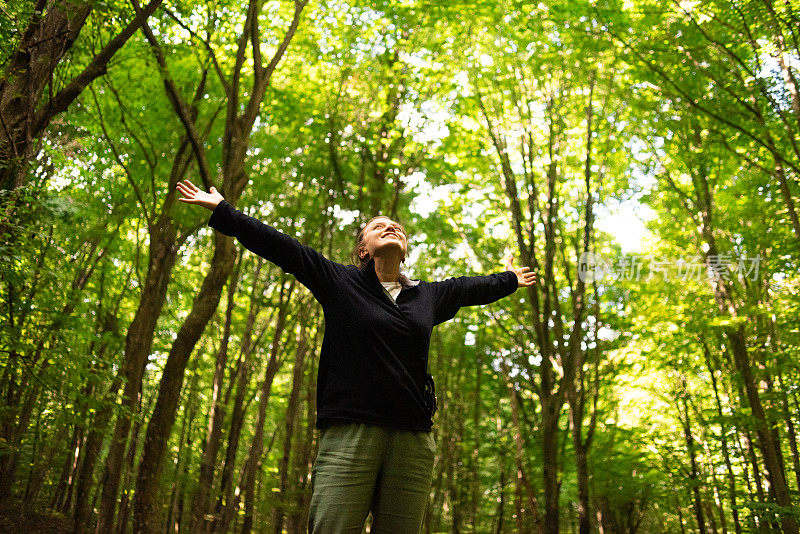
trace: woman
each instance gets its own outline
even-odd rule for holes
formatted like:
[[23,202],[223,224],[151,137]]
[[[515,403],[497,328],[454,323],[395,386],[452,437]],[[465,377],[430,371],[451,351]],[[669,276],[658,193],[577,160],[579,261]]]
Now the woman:
[[373,514],[372,533],[419,533],[429,496],[436,445],[431,432],[435,401],[431,377],[427,373],[428,349],[433,326],[453,318],[460,307],[490,303],[536,282],[528,267],[514,269],[509,258],[506,272],[483,276],[452,278],[438,282],[411,281],[399,271],[407,252],[407,236],[402,226],[384,215],[371,219],[360,232],[353,255],[358,265],[345,265],[334,262],[291,237],[234,209],[213,187],[208,194],[186,180],[177,187],[183,202],[200,205],[213,211],[208,224],[225,235],[235,236],[245,247],[281,267],[310,289],[323,308],[325,327],[318,372],[316,428],[320,429],[319,449],[312,471],[313,492],[310,507],[309,532],[326,534],[361,533],[370,510]]

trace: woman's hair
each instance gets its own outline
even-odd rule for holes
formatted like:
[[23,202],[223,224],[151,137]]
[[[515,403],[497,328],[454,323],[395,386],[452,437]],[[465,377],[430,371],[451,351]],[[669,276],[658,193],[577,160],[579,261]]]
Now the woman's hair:
[[[381,218],[386,218],[392,221],[392,219],[384,215],[380,215],[373,217],[363,225],[357,237],[356,243],[351,252],[351,260],[353,264],[362,269],[368,262],[370,258],[368,253],[364,258],[360,257],[359,252],[364,244],[364,239],[365,231],[374,220]],[[406,238],[406,244],[408,241],[408,235],[405,229],[401,223],[397,223]]]

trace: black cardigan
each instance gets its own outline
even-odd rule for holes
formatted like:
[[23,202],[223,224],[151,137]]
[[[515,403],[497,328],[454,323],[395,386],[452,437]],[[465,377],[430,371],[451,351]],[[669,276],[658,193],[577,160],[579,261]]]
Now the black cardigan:
[[518,287],[517,275],[511,271],[482,276],[452,278],[437,282],[412,282],[401,276],[403,286],[395,302],[386,295],[374,269],[374,260],[370,260],[364,268],[337,263],[280,231],[240,212],[224,199],[215,209],[208,224],[225,235],[234,236],[248,249],[274,263],[306,286],[320,303],[324,314],[325,328],[320,357],[317,386],[317,428],[323,428],[335,422],[354,422],[380,425],[411,431],[431,431],[433,410],[424,395],[431,332],[434,326],[453,318],[460,307],[490,303],[513,293]]

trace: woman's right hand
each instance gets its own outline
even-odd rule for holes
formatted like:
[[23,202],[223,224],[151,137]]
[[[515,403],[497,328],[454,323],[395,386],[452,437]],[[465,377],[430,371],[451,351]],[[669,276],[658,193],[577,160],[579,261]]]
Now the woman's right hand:
[[217,206],[223,199],[222,195],[212,186],[209,193],[202,191],[189,180],[187,179],[177,184],[177,189],[183,196],[178,198],[178,200],[187,203],[200,205],[212,211],[214,211]]

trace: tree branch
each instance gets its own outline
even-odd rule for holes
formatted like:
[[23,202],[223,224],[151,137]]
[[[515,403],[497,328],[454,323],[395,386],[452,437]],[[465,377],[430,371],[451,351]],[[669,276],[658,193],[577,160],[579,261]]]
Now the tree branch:
[[[209,172],[209,167],[204,148],[199,137],[194,121],[194,114],[180,94],[178,89],[168,70],[163,52],[146,20],[142,25],[142,29],[150,45],[159,67],[168,97],[186,132],[196,158],[201,179],[205,188],[209,190],[214,183]],[[204,88],[205,73],[199,86]],[[138,0],[132,0],[133,5],[138,9]]]
[[33,137],[38,136],[47,126],[52,118],[66,109],[92,81],[106,73],[108,63],[115,54],[161,4],[163,0],[151,0],[143,10],[139,11],[131,22],[96,55],[91,60],[84,70],[54,96],[35,116],[32,122],[31,133]]

